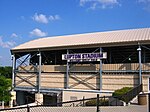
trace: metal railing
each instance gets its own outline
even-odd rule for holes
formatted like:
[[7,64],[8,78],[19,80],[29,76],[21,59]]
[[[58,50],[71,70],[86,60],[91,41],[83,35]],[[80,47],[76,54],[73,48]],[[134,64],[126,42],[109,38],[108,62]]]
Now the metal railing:
[[143,84],[140,85],[136,87],[135,87],[128,92],[118,97],[120,99],[118,100],[123,100],[124,102],[129,103],[132,99],[138,95],[139,95],[140,91],[141,93],[143,89]]

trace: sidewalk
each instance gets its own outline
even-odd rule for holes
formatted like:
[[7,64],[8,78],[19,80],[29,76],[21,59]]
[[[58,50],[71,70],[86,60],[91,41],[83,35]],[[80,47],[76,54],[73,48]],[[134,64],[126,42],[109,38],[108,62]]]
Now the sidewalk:
[[131,105],[129,106],[116,106],[102,107],[100,108],[100,112],[149,112],[147,110],[147,106],[146,105],[142,106],[138,105]]
[[[96,107],[32,107],[30,108],[31,112],[96,112]],[[137,106],[133,105],[135,106],[114,106],[100,107],[100,112],[147,112],[147,106],[143,106],[135,105]],[[27,108],[23,108],[23,109],[7,110],[1,112],[27,112]]]

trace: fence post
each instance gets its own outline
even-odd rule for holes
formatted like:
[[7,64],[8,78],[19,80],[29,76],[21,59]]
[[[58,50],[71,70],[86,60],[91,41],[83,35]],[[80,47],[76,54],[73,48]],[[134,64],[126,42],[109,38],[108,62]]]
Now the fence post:
[[73,104],[72,102],[73,106],[74,108],[75,106],[74,102]]
[[84,99],[85,99],[83,95],[83,107],[85,106],[85,100]]
[[31,106],[27,105],[27,112],[30,112],[30,107]]
[[99,94],[97,94],[97,104],[96,102],[97,107],[97,111],[95,112],[99,112]]

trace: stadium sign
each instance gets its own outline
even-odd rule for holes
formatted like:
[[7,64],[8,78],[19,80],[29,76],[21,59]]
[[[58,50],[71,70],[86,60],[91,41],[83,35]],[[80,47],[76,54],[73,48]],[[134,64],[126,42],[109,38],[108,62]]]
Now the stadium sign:
[[100,61],[100,59],[106,59],[107,57],[107,53],[105,52],[101,53],[86,53],[72,54],[62,54],[62,60],[67,60],[72,62],[83,61]]

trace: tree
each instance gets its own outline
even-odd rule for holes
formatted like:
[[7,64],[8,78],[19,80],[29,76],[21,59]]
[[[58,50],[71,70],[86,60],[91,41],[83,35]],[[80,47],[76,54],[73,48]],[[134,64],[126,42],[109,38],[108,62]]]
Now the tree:
[[0,75],[2,75],[8,78],[11,78],[12,76],[12,67],[8,66],[4,67],[0,67]]
[[11,100],[11,96],[10,92],[11,88],[11,79],[7,78],[5,78],[5,77],[1,75],[0,78],[0,101],[2,101],[7,102]]

